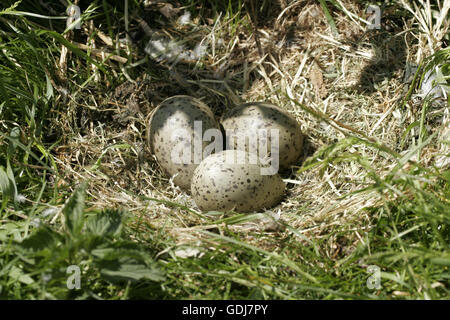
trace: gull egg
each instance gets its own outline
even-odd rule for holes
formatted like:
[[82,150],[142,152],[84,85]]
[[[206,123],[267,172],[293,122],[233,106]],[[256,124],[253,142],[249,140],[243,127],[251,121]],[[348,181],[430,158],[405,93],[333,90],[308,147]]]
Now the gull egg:
[[[147,133],[147,142],[158,163],[168,176],[173,177],[173,182],[185,190],[190,190],[191,180],[194,171],[203,158],[204,149],[211,143],[203,140],[204,133],[211,128],[220,133],[220,127],[209,107],[201,101],[193,97],[182,95],[177,95],[169,98],[163,101],[152,113],[148,122]],[[215,141],[218,145],[222,146],[222,141]]]
[[267,174],[271,171],[264,171],[264,167],[256,155],[240,150],[226,150],[221,152],[211,155],[202,161],[195,171],[192,179],[191,190],[191,194],[195,202],[200,209],[204,211],[223,211],[234,210],[240,212],[252,212],[267,208],[273,207],[282,199],[285,189],[285,185],[281,178],[278,174]]

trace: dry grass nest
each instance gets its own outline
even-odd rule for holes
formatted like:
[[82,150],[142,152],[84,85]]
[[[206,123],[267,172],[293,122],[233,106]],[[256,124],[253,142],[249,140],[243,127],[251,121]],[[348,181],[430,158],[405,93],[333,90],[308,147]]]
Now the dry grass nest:
[[[156,228],[162,228],[180,244],[200,241],[203,236],[198,230],[217,228],[190,211],[197,211],[195,203],[163,174],[145,143],[145,123],[147,115],[164,99],[175,94],[188,94],[199,98],[209,105],[218,118],[226,110],[243,101],[267,101],[283,107],[296,118],[307,138],[302,160],[284,177],[288,182],[288,191],[282,203],[268,211],[259,219],[227,226],[256,245],[265,247],[264,238],[281,237],[290,231],[281,226],[285,223],[309,237],[320,238],[337,229],[343,232],[330,237],[328,255],[332,257],[342,251],[352,250],[364,233],[372,228],[370,212],[364,208],[381,205],[383,196],[375,192],[343,196],[372,183],[365,168],[356,162],[345,162],[330,165],[322,171],[315,169],[296,173],[303,161],[320,149],[346,137],[346,133],[362,132],[400,153],[401,136],[406,126],[420,118],[420,104],[410,101],[404,109],[398,107],[408,88],[408,84],[403,82],[405,62],[423,58],[430,49],[417,40],[412,30],[405,27],[412,23],[404,19],[400,22],[389,16],[384,20],[384,29],[369,31],[361,21],[349,18],[344,12],[335,12],[335,22],[341,36],[335,38],[319,5],[311,1],[298,1],[288,7],[277,7],[266,21],[257,21],[258,42],[252,34],[248,16],[236,26],[223,18],[209,24],[198,21],[189,26],[173,24],[173,35],[183,35],[188,44],[203,40],[209,44],[208,53],[197,63],[164,61],[154,62],[161,74],[160,79],[144,74],[138,80],[125,82],[116,88],[102,91],[87,88],[82,95],[68,101],[68,113],[59,119],[59,126],[65,134],[65,142],[55,150],[58,165],[65,178],[53,183],[72,185],[88,179],[91,204],[100,207],[123,207]],[[373,148],[356,144],[346,150],[367,159],[375,172],[381,177],[396,164],[392,157]],[[443,145],[437,143],[427,146],[420,161],[431,165],[442,152]],[[292,99],[321,112],[346,126],[333,125],[304,111]],[[347,10],[363,18],[365,8],[349,1],[341,1]],[[441,137],[447,129],[445,119],[437,118],[431,129]],[[142,45],[136,44],[136,55],[143,56]],[[147,196],[164,202],[150,201],[138,196]],[[255,238],[254,231],[265,235]],[[169,203],[176,203],[184,207],[175,207]]]

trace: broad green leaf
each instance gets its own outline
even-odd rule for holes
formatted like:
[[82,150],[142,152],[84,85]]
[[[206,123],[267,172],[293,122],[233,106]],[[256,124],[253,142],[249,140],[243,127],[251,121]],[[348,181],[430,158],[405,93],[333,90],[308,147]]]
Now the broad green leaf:
[[61,236],[55,231],[44,225],[42,226],[33,233],[19,244],[19,248],[20,247],[26,250],[39,251],[56,246],[61,240]]
[[155,267],[149,267],[144,264],[140,263],[134,263],[131,261],[123,263],[118,262],[116,263],[110,263],[109,267],[101,269],[101,274],[106,280],[111,282],[122,281],[129,281],[150,280],[158,282],[165,280],[164,274],[159,268]]
[[87,230],[96,235],[101,236],[116,236],[120,234],[122,227],[123,212],[119,210],[111,209],[106,209],[88,219],[86,224]]
[[9,272],[9,278],[10,276],[13,280],[18,281],[27,285],[34,283],[34,281],[29,275],[25,274],[24,273],[22,270],[15,266],[12,266],[10,271]]
[[99,263],[107,263],[107,261],[113,261],[123,259],[132,259],[140,261],[151,261],[151,260],[147,253],[139,249],[139,247],[136,243],[128,241],[118,241],[110,244],[107,246],[109,247],[97,248],[91,251],[91,254],[98,259],[103,260]]
[[67,202],[62,210],[65,218],[65,224],[67,229],[69,233],[73,236],[79,235],[83,226],[83,215],[85,204],[84,205],[85,199],[85,193],[86,185],[84,182],[73,194]]
[[22,236],[21,233],[23,233],[25,229],[25,226],[19,222],[17,222],[11,221],[13,222],[6,223],[2,225],[0,225],[0,240],[5,241],[11,237],[12,236],[14,240],[14,241],[18,241],[22,240]]

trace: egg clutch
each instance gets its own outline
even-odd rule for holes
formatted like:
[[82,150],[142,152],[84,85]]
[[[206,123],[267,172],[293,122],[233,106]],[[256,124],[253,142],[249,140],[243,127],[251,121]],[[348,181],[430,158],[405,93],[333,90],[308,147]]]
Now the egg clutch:
[[302,151],[303,137],[299,124],[291,115],[273,104],[262,102],[245,103],[230,110],[223,115],[219,123],[208,106],[198,99],[183,94],[166,99],[150,114],[147,126],[147,142],[150,150],[165,173],[172,178],[174,183],[185,191],[190,192],[197,206],[204,211],[222,211],[235,210],[241,212],[252,212],[272,207],[282,200],[286,186],[277,172],[287,169],[298,161]]

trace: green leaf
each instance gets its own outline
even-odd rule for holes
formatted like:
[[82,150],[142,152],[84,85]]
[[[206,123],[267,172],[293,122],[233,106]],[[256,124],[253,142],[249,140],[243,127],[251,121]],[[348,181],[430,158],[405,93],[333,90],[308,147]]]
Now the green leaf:
[[11,157],[14,153],[17,147],[18,141],[19,143],[20,132],[20,128],[16,126],[17,127],[12,128],[10,135],[10,140],[8,146],[8,152]]
[[147,252],[142,251],[136,243],[129,241],[118,240],[113,243],[107,244],[109,246],[99,247],[91,251],[91,254],[98,259],[103,260],[99,263],[107,263],[104,261],[112,261],[119,260],[124,258],[137,260],[140,261],[146,261],[150,262],[152,261]]
[[[14,141],[15,142],[15,146],[20,148],[21,149],[26,152],[26,154],[30,156],[36,160],[39,164],[52,173],[56,173],[56,167],[55,165],[55,169],[50,167],[44,162],[43,163],[42,158],[37,155],[32,151],[30,147],[23,144],[17,139],[11,138],[10,136],[0,132],[0,137],[2,137],[10,141]],[[42,149],[39,150],[42,151]]]
[[127,260],[121,259],[123,261],[112,262],[108,264],[108,267],[106,267],[101,270],[101,274],[104,279],[111,282],[126,281],[131,281],[133,282],[141,280],[151,280],[157,282],[164,281],[165,279],[164,274],[159,268],[155,267],[149,267],[142,263],[135,263],[131,260]]
[[34,282],[34,280],[28,275],[24,274],[24,273],[22,270],[15,266],[12,266],[11,270],[9,272],[9,278],[10,276],[13,280],[18,281],[27,285],[33,284]]
[[0,190],[2,191],[3,197],[3,198],[12,196],[11,195],[11,187],[9,179],[7,175],[2,166],[0,166]]
[[10,176],[11,174],[10,168],[8,168],[5,172],[4,167],[0,166],[0,188],[2,192],[3,202],[7,201],[9,199],[15,199],[16,193],[16,188],[14,180],[11,180]]
[[86,53],[84,52],[75,45],[66,39],[59,33],[55,31],[45,30],[41,29],[36,32],[39,36],[43,34],[49,35],[52,37],[61,44],[68,48],[69,50],[79,57],[83,58],[84,59],[89,63],[94,65],[100,70],[106,74],[109,72],[105,69],[104,65],[98,62],[92,58]]
[[15,10],[15,8],[22,2],[21,0],[16,2],[15,2],[11,7],[4,9],[0,11],[0,15],[7,14]]
[[35,252],[54,247],[61,241],[61,237],[58,233],[47,226],[43,225],[19,244],[19,248],[20,247],[26,250],[36,251]]
[[10,182],[11,190],[13,199],[16,200],[18,193],[17,187],[13,172],[10,163],[8,158],[7,163],[6,173]]
[[324,12],[324,14],[331,29],[335,38],[339,37],[339,33],[336,26],[335,22],[326,4],[326,1],[324,0],[319,0],[321,6]]
[[111,236],[113,237],[119,235],[122,229],[123,211],[114,209],[105,209],[99,213],[94,216],[90,217],[87,221],[86,226],[89,231],[94,234],[100,236]]
[[83,216],[85,204],[84,205],[85,199],[85,193],[86,185],[84,182],[73,194],[67,202],[62,210],[65,218],[65,224],[68,231],[72,236],[80,235],[83,225]]
[[430,261],[431,263],[444,266],[450,266],[450,258],[446,257],[433,257],[435,258],[431,258]]
[[12,236],[15,241],[20,241],[22,238],[21,233],[25,231],[25,226],[19,222],[17,222],[11,221],[13,222],[9,222],[2,225],[0,225],[0,241],[8,241],[8,239]]
[[318,280],[313,276],[306,272],[302,270],[300,265],[286,257],[287,256],[276,254],[278,253],[270,252],[265,250],[247,243],[233,238],[221,235],[216,234],[208,231],[201,230],[199,232],[214,238],[220,240],[238,245],[244,248],[246,248],[266,255],[272,259],[276,260],[284,264],[300,274],[302,276],[309,279],[313,282],[318,283]]

